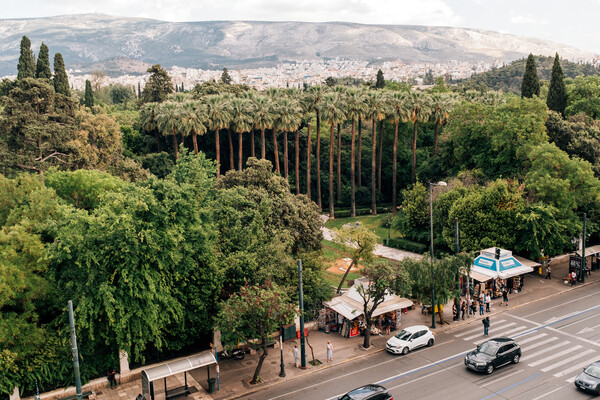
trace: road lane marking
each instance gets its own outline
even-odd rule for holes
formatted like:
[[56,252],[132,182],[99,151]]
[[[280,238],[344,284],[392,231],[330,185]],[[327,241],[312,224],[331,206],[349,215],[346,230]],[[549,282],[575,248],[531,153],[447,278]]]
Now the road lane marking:
[[580,353],[556,363],[541,369],[542,372],[547,372],[551,370],[559,367],[568,363],[572,361],[577,360],[589,354],[594,352],[594,350],[590,349],[581,353]]
[[[479,328],[470,329],[466,331],[456,334],[455,334],[452,336],[459,337],[478,331],[479,331],[483,328],[477,327]],[[499,324],[507,321],[505,320],[497,320],[499,321],[495,321],[495,323]]]
[[508,390],[528,381],[540,376],[540,374],[536,374],[532,376],[514,384],[507,387],[499,391],[493,393],[481,399],[482,400],[486,400],[490,398],[500,394]]
[[[511,326],[516,325],[515,321],[511,323],[505,324],[502,326],[493,330],[491,328],[489,333],[493,335],[497,335],[493,332],[502,332],[502,330]],[[481,336],[483,334],[481,333],[478,334],[462,338],[466,341],[469,341],[476,338]],[[480,330],[483,330],[483,328],[480,328]]]
[[527,354],[526,355],[522,357],[522,361],[528,360],[532,358],[534,358],[540,355],[558,348],[565,346],[571,342],[567,341],[564,341],[562,342],[557,344],[553,346],[548,347],[533,353]]
[[531,400],[539,400],[546,397],[547,396],[559,390],[563,389],[566,385],[561,387],[560,387],[553,390],[549,392],[544,394],[544,395],[539,396]]
[[551,337],[549,338],[544,340],[536,343],[531,344],[527,346],[522,346],[522,349],[525,350],[531,350],[538,347],[556,340],[558,340],[558,337]]
[[519,341],[519,344],[522,345],[532,341],[536,340],[545,336],[547,336],[547,334],[545,333],[540,333],[540,334],[524,339]]
[[529,317],[540,313],[546,313],[550,310],[556,308],[564,308],[564,306],[571,303],[580,301],[588,297],[597,296],[597,293],[591,293],[593,294],[586,295],[569,301],[563,302],[555,306],[547,308],[544,308],[543,310],[526,315],[525,316],[525,317]]
[[551,355],[542,359],[528,364],[530,366],[534,367],[545,363],[552,360],[573,352],[583,347],[579,345],[567,349]]
[[566,324],[561,326],[562,327],[557,327],[557,329],[562,329],[569,326],[583,322],[593,318],[598,318],[598,315],[595,314],[588,317],[584,318],[580,320],[572,321]]
[[591,358],[583,362],[578,363],[571,367],[563,370],[553,375],[555,377],[560,377],[578,370],[581,370],[588,365],[594,362],[598,361],[598,356],[593,357],[595,358]]
[[497,334],[499,336],[506,336],[510,334],[517,333],[515,332],[522,333],[520,332],[526,330],[530,329],[525,326],[519,326],[519,327],[508,330]]
[[504,376],[498,378],[491,381],[487,382],[484,384],[480,385],[480,387],[484,387],[490,385],[507,378],[522,372],[525,370],[521,369]]

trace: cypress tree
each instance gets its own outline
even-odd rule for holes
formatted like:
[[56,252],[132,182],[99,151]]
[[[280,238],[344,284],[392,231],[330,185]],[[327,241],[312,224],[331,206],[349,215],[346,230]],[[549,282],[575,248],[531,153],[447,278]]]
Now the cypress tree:
[[379,89],[381,89],[385,87],[385,81],[383,73],[381,69],[379,69],[377,73],[375,87]]
[[559,60],[559,55],[556,53],[552,70],[551,78],[547,100],[547,105],[550,110],[553,110],[563,115],[566,107],[567,97],[566,87],[564,81],[564,75]]
[[85,83],[85,106],[91,109],[92,108],[94,104],[94,100],[92,88],[90,80],[86,80]]
[[151,74],[142,92],[142,102],[161,102],[165,100],[169,94],[174,92],[174,87],[171,78],[165,70],[157,63],[147,70]]
[[49,50],[46,44],[42,41],[40,48],[37,61],[36,70],[36,78],[51,79],[52,77],[52,73],[50,68],[49,57]]
[[531,98],[535,95],[539,96],[540,90],[540,84],[535,61],[533,56],[534,55],[530,54],[527,59],[525,73],[524,72],[521,88],[521,97]]
[[19,80],[26,78],[35,78],[35,58],[33,53],[31,49],[31,43],[27,36],[23,36],[21,41],[20,48],[20,55],[17,68],[18,71],[17,78]]
[[66,72],[63,58],[60,53],[56,53],[54,59],[54,75],[53,80],[55,91],[66,96],[70,96],[70,89],[68,79]]
[[229,74],[228,73],[228,69],[226,68],[224,68],[222,73],[221,80],[222,82],[226,84],[230,84],[231,82],[231,78]]
[[138,82],[137,95],[138,99],[141,98],[141,86],[140,82]]

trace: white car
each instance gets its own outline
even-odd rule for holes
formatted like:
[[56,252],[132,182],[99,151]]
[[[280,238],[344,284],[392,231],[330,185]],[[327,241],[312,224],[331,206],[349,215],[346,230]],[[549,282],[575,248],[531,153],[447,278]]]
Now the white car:
[[397,333],[393,337],[389,339],[386,345],[386,350],[391,353],[396,354],[401,354],[405,355],[410,351],[420,347],[426,346],[430,347],[433,346],[435,340],[433,334],[426,325],[418,325],[405,328]]

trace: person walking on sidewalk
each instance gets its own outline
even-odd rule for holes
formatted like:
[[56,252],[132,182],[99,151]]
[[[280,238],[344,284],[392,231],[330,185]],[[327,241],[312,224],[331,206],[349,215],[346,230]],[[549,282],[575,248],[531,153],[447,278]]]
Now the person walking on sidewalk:
[[491,298],[491,294],[490,296],[489,291],[485,296],[486,312],[490,312]]
[[453,303],[452,309],[453,317],[453,322],[456,322],[458,319],[458,310],[456,304],[457,303]]
[[326,345],[327,353],[327,364],[329,364],[332,362],[333,352],[333,347],[330,341],[327,341],[327,347]]
[[551,269],[550,262],[549,260],[546,268],[546,270],[547,274],[545,278],[546,279],[550,279],[551,281]]
[[508,292],[506,288],[504,288],[502,292],[502,296],[503,300],[500,304],[501,306],[504,301],[506,307],[508,307]]
[[108,371],[107,375],[107,379],[109,382],[110,387],[112,390],[114,385],[115,389],[117,385],[116,376],[116,372],[114,368],[110,368]]
[[479,302],[479,315],[484,315],[484,304],[483,300],[480,299]]
[[484,328],[484,336],[488,337],[488,331],[490,326],[490,322],[489,317],[484,317],[482,321]]
[[574,286],[576,284],[577,280],[577,275],[575,271],[572,271],[571,274],[571,286]]
[[467,311],[467,303],[465,299],[462,299],[461,304],[461,310],[460,308],[461,314],[461,319],[464,320],[465,320],[465,315]]
[[470,315],[474,314],[473,301],[473,299],[469,296],[467,301],[468,311],[468,316],[470,319]]
[[298,345],[296,344],[294,344],[294,347],[292,351],[294,358],[295,367],[299,367],[299,352]]

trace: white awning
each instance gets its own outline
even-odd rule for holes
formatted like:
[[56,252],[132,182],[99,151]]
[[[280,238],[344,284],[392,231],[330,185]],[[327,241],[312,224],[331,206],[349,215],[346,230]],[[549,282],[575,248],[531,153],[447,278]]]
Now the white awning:
[[141,371],[142,381],[151,382],[163,378],[195,369],[212,364],[216,364],[216,360],[214,354],[211,350],[206,350],[196,355],[173,361],[163,364],[145,369]]
[[347,319],[352,320],[359,316],[363,314],[361,309],[355,305],[343,300],[342,296],[334,298],[328,302],[324,302],[325,306],[332,309],[343,316]]
[[525,266],[529,267],[534,268],[541,266],[541,264],[537,262],[518,256],[514,255],[515,259]]
[[481,282],[485,282],[491,279],[493,277],[475,270],[476,267],[471,267],[471,270],[469,276],[475,280]]
[[499,274],[499,278],[504,279],[505,279],[516,276],[525,274],[533,271],[533,267],[523,266],[519,267],[513,268],[503,271],[502,270]]
[[[594,245],[596,246],[586,247],[585,251],[586,257],[592,255],[600,253],[600,245]],[[578,250],[576,253],[577,253],[577,255],[581,256],[581,251]]]
[[376,317],[383,314],[405,308],[411,307],[414,303],[412,301],[405,298],[397,298],[397,300],[382,303],[377,309],[373,312],[372,317]]

